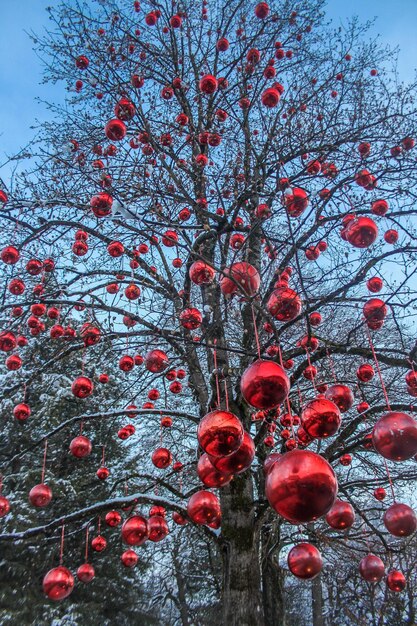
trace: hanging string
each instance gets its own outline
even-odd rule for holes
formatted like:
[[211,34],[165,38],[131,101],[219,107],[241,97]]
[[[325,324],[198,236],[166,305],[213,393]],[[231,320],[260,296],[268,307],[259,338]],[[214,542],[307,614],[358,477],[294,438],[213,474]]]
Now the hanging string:
[[225,399],[226,405],[226,409],[228,412],[229,408],[228,392],[227,385],[227,381],[225,378],[224,383]]
[[256,321],[253,305],[251,302],[251,309],[253,322],[254,332],[257,350],[258,357],[259,359],[261,358],[260,349],[259,339]]
[[334,362],[331,356],[330,352],[328,348],[326,348],[326,352],[328,359],[332,375],[333,379],[333,380],[335,383],[337,382],[336,377],[334,365]]
[[62,526],[61,534],[60,551],[59,561],[60,567],[63,563],[64,543],[64,541],[65,525],[63,521]]
[[45,473],[46,463],[47,453],[48,441],[49,440],[45,439],[44,451],[42,468],[41,479],[41,484],[45,483],[44,482]]
[[393,484],[390,474],[386,459],[384,457],[384,463],[388,479],[391,491],[391,492],[393,499],[394,504],[396,501]]
[[[305,349],[307,360],[310,368],[311,370],[313,366],[311,364],[310,355],[308,349],[307,348]],[[311,380],[313,388],[315,393],[317,393],[317,391],[315,381],[315,377],[312,377]]]
[[85,561],[86,563],[88,562],[88,558],[89,540],[89,525],[87,525],[86,532],[85,551]]
[[101,515],[99,515],[98,518],[98,535],[102,534],[101,533]]
[[82,419],[80,422],[80,435],[82,435],[83,428],[84,422]]
[[216,390],[217,394],[217,407],[220,408],[220,391],[218,375],[217,364],[217,346],[216,348],[217,343],[217,339],[214,339],[214,344],[213,355],[215,371]]
[[391,409],[385,384],[383,379],[382,374],[377,357],[372,340],[369,329],[366,325],[368,338],[370,346],[373,356],[376,367],[384,396],[388,410],[391,411]]
[[0,494],[1,496],[3,485],[3,477],[0,473]]
[[102,466],[106,465],[105,464],[105,445],[103,445],[102,450]]
[[81,373],[83,377],[84,375],[85,364],[86,354],[86,348],[84,345],[82,356],[82,362]]

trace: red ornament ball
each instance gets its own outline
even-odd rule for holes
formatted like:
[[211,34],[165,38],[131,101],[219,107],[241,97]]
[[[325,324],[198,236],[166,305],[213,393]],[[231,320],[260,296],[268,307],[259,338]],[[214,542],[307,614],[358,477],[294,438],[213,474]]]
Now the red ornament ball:
[[412,535],[417,529],[417,517],[412,508],[405,504],[399,503],[394,503],[385,511],[383,519],[385,526],[390,534],[397,537],[407,537]]
[[295,449],[282,455],[272,466],[266,477],[266,495],[271,506],[274,510],[288,521],[295,524],[300,524],[312,521],[326,514],[332,507],[337,495],[338,485],[334,471],[327,461],[321,456],[311,451]]
[[237,450],[240,446],[243,440],[243,427],[238,417],[229,411],[219,410],[214,410],[203,417],[199,424],[197,433],[198,441],[202,449],[211,456],[216,457],[229,455]]
[[222,292],[226,297],[230,297],[234,295],[238,292],[251,297],[255,296],[259,289],[260,285],[260,277],[256,268],[247,262],[241,262],[231,265],[230,267],[223,270],[223,274],[220,280],[220,288]]
[[267,308],[271,315],[277,320],[283,322],[291,321],[297,317],[300,314],[302,306],[300,297],[296,292],[288,287],[280,286],[272,292],[267,303]]
[[355,514],[352,506],[347,502],[337,499],[336,500],[329,512],[326,515],[326,521],[331,528],[338,530],[344,530],[349,528],[353,525],[355,518]]
[[388,575],[386,583],[389,589],[394,592],[399,592],[403,591],[406,587],[406,580],[404,574],[398,570],[391,570]]
[[212,283],[215,277],[215,272],[214,268],[209,265],[201,260],[196,260],[191,266],[189,271],[189,275],[192,282],[197,285],[210,284]]
[[309,436],[315,438],[325,438],[334,435],[340,427],[341,418],[339,409],[335,403],[323,397],[319,397],[308,402],[304,407],[302,413],[302,426]]
[[89,378],[84,376],[81,376],[74,380],[71,389],[73,394],[78,398],[85,398],[89,396],[93,392],[94,386],[92,382]]
[[94,537],[91,543],[91,546],[93,550],[97,552],[101,552],[105,550],[107,546],[107,541],[104,536],[101,535],[97,535],[99,536]]
[[340,384],[336,384],[331,386],[327,389],[325,393],[325,397],[336,405],[342,413],[346,412],[352,407],[354,402],[354,398],[352,393],[350,389],[347,385]]
[[120,141],[125,137],[126,133],[126,127],[123,121],[119,119],[113,119],[108,122],[105,127],[105,133],[107,138],[111,141]]
[[145,518],[138,515],[134,515],[127,519],[124,523],[122,527],[122,539],[126,544],[131,545],[141,545],[145,542],[148,537],[148,533],[147,522]]
[[194,523],[199,524],[208,524],[221,519],[221,511],[219,499],[216,495],[209,491],[202,490],[193,494],[189,500],[187,506],[187,514]]
[[309,543],[301,543],[294,546],[290,551],[287,558],[288,566],[292,574],[298,578],[303,579],[312,579],[320,573],[323,564],[321,555],[318,549],[313,545]]
[[85,564],[80,565],[77,570],[77,577],[79,581],[87,584],[88,583],[92,581],[95,576],[95,572],[94,568],[91,564],[87,563],[83,563]]
[[257,409],[271,409],[276,407],[281,404],[288,394],[290,389],[290,382],[284,370],[279,364],[274,361],[258,359],[243,372],[240,383],[240,387],[243,397],[248,404]]
[[129,568],[133,567],[137,564],[138,560],[138,556],[134,550],[130,549],[124,551],[121,556],[121,561],[124,566]]
[[42,508],[48,505],[52,498],[52,491],[48,485],[41,483],[32,488],[29,493],[29,502],[34,506],[38,508]]
[[172,460],[172,454],[168,449],[163,447],[159,447],[153,452],[151,457],[153,465],[159,469],[166,469],[171,464]]
[[145,366],[150,372],[155,373],[159,373],[165,370],[169,363],[168,357],[164,351],[157,349],[155,349],[148,352],[145,357]]
[[388,459],[394,461],[402,461],[412,458],[417,452],[417,424],[413,417],[404,413],[391,411],[382,416],[375,425],[372,434],[373,445],[379,454]]
[[45,594],[50,600],[57,601],[64,599],[70,595],[74,587],[74,578],[70,571],[65,567],[59,566],[48,571],[43,580],[43,590]]
[[373,244],[378,235],[378,229],[376,223],[370,218],[365,216],[361,216],[350,220],[345,230],[346,240],[353,246],[359,248],[366,248]]
[[164,539],[169,533],[169,529],[166,520],[162,516],[158,515],[154,515],[149,518],[147,523],[148,529],[148,537],[150,541],[154,542],[158,542]]
[[[206,487],[213,488],[221,487],[230,483],[233,477],[231,473],[224,473],[216,469],[212,463],[207,453],[203,453],[199,458],[197,466],[197,473],[199,478]],[[228,457],[219,457],[223,459]]]
[[10,510],[10,503],[8,499],[4,496],[0,496],[0,518],[1,518],[7,515]]
[[92,444],[90,440],[86,437],[82,435],[76,437],[71,441],[69,449],[72,455],[78,458],[83,458],[87,456],[91,453],[92,448]]
[[359,565],[359,571],[362,578],[368,582],[374,583],[381,581],[385,573],[385,567],[383,561],[379,557],[371,553],[362,558]]
[[254,459],[255,453],[255,447],[254,442],[250,434],[245,431],[244,433],[243,440],[239,448],[234,452],[227,456],[213,457],[209,457],[212,464],[216,469],[223,474],[233,474],[231,475],[239,474],[247,470],[251,465]]
[[202,323],[202,315],[198,309],[194,308],[187,308],[182,311],[179,317],[181,325],[188,330],[194,330],[200,327]]

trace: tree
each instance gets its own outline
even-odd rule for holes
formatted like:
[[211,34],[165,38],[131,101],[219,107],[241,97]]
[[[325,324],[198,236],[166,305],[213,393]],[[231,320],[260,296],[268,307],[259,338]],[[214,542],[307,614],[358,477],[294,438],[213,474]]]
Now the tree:
[[[356,21],[334,33],[324,22],[323,0],[283,1],[279,7],[234,0],[213,5],[108,2],[64,4],[51,14],[52,30],[36,42],[50,81],[66,80],[69,106],[41,129],[31,149],[31,166],[3,196],[5,283],[2,306],[5,333],[31,332],[48,344],[51,329],[44,312],[56,307],[64,334],[67,315],[76,315],[83,327],[71,342],[71,354],[83,357],[73,364],[73,380],[86,372],[97,389],[96,372],[125,372],[119,393],[124,409],[107,397],[95,418],[91,413],[96,390],[79,403],[78,418],[102,423],[109,441],[123,425],[128,492],[80,505],[76,494],[57,501],[52,515],[36,528],[1,533],[0,540],[18,542],[60,528],[62,516],[81,544],[84,520],[113,508],[154,506],[152,527],[166,529],[161,519],[169,509],[178,523],[188,516],[217,555],[210,566],[210,549],[201,551],[210,573],[210,585],[200,587],[203,606],[192,603],[193,584],[181,575],[195,568],[184,549],[188,527],[177,531],[168,547],[177,580],[164,591],[183,622],[217,623],[216,574],[221,561],[221,621],[225,624],[290,624],[285,569],[277,557],[299,542],[321,546],[330,564],[344,542],[322,519],[336,500],[335,468],[345,515],[357,518],[348,538],[358,563],[371,547],[397,569],[406,544],[392,546],[373,489],[395,485],[396,496],[410,497],[406,486],[415,478],[416,428],[409,396],[416,397],[415,344],[411,322],[416,299],[415,258],[415,85],[401,85],[389,67],[393,54],[368,38],[367,29]],[[393,426],[403,463],[394,463],[381,456],[375,426],[386,413],[405,412],[406,442],[397,421]],[[313,464],[304,479],[315,484],[292,516],[284,501],[286,489],[304,489],[301,477],[294,486],[282,468],[294,458],[303,473],[308,457]],[[320,577],[311,582],[311,614],[314,625],[324,624],[326,596]],[[199,477],[206,487],[222,486],[211,494],[211,516],[197,517],[191,504],[203,496]],[[33,374],[22,368],[28,387],[55,364],[58,355],[46,362],[41,353]],[[327,502],[320,504],[321,471],[326,477]],[[245,452],[243,467],[227,455],[238,449]],[[62,436],[47,425],[40,439]],[[23,280],[26,291],[18,294],[10,280]],[[120,419],[121,413],[131,417],[135,432]],[[27,365],[28,353],[24,346],[19,352]],[[408,510],[412,534],[416,521]],[[269,454],[274,445],[282,457]]]

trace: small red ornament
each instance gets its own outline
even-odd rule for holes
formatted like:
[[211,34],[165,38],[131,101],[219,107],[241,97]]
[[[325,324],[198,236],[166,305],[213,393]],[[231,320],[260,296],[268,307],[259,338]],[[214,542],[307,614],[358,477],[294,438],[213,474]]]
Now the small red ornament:
[[216,469],[207,453],[203,453],[199,458],[197,466],[197,473],[199,478],[205,486],[210,488],[226,486],[231,481],[233,477],[231,473],[224,473]]
[[121,514],[117,511],[113,510],[106,513],[105,520],[106,524],[110,527],[117,527],[120,523],[122,519]]
[[89,396],[93,392],[94,386],[91,380],[85,376],[81,376],[73,381],[71,389],[73,394],[78,398],[85,398]]
[[74,578],[70,571],[65,566],[59,566],[48,571],[43,580],[43,590],[45,594],[50,600],[57,601],[64,599],[70,595],[74,587]]
[[16,247],[12,246],[7,246],[2,250],[0,255],[1,259],[4,263],[12,265],[13,264],[17,263],[20,257],[20,255],[19,251]]
[[97,477],[101,480],[104,480],[108,478],[110,474],[110,472],[108,468],[103,466],[98,469],[96,473]]
[[95,576],[95,572],[94,568],[91,564],[87,563],[83,563],[85,564],[80,565],[77,570],[77,577],[79,581],[87,584],[88,583],[92,581]]
[[48,485],[41,483],[32,488],[29,493],[29,502],[34,506],[38,508],[42,508],[48,505],[52,498],[52,491]]
[[333,529],[340,530],[344,530],[349,528],[353,525],[355,518],[355,514],[352,506],[347,502],[341,501],[343,500],[336,499],[331,509],[326,515],[326,521]]
[[[223,474],[239,474],[247,470],[252,464],[255,454],[255,446],[252,437],[245,431],[241,445],[236,451],[227,456],[213,457],[209,457],[212,464],[217,470]],[[213,486],[206,483],[207,486]]]
[[179,317],[181,325],[188,330],[192,330],[196,329],[201,326],[202,320],[202,315],[198,309],[194,308],[187,308],[182,311]]
[[192,282],[197,285],[210,284],[212,283],[215,277],[215,272],[214,268],[209,265],[201,260],[196,260],[191,266],[189,271],[189,275]]
[[131,545],[141,545],[145,542],[148,537],[148,533],[147,522],[145,518],[138,515],[134,515],[127,519],[124,523],[122,527],[122,539],[126,544]]
[[101,552],[105,550],[107,546],[107,541],[104,536],[100,535],[98,535],[92,539],[91,545],[92,549],[97,552]]
[[350,220],[345,230],[346,240],[355,247],[360,248],[366,248],[373,244],[378,235],[378,229],[376,223],[370,218],[365,216],[361,216]]
[[91,453],[92,448],[92,444],[90,440],[86,437],[82,435],[76,437],[71,441],[70,446],[70,451],[72,455],[78,458],[83,458],[87,456]]
[[159,373],[163,371],[169,365],[169,361],[168,357],[164,351],[158,349],[149,351],[145,357],[145,366],[150,372],[155,373]]
[[10,503],[8,499],[4,496],[0,496],[0,518],[5,517],[8,513],[10,510]]
[[129,549],[125,551],[124,551],[121,556],[121,560],[122,564],[126,567],[132,568],[133,567],[137,564],[138,560],[138,556],[134,550],[130,549]]
[[387,577],[387,585],[390,590],[394,592],[399,592],[403,591],[406,587],[406,580],[404,574],[398,570],[391,570]]
[[172,454],[168,449],[163,447],[158,447],[152,454],[152,464],[159,469],[166,469],[171,464],[172,460]]
[[308,402],[303,409],[302,414],[302,424],[304,429],[310,437],[317,438],[325,438],[334,435],[339,428],[341,419],[339,409],[335,403],[323,397],[319,397]]
[[277,407],[288,395],[290,387],[290,382],[283,368],[275,362],[270,360],[258,359],[243,372],[240,383],[241,392],[247,403],[253,407],[259,409],[271,409]]
[[372,365],[368,363],[363,363],[365,364],[360,365],[357,371],[357,376],[359,380],[360,381],[365,383],[371,381],[375,374],[374,369]]
[[362,578],[368,582],[375,583],[381,581],[385,573],[385,567],[383,561],[377,556],[373,554],[367,554],[360,562],[359,567],[359,571]]
[[292,574],[298,578],[303,579],[312,579],[320,573],[323,564],[321,555],[318,549],[310,543],[301,543],[294,546],[290,551],[287,558],[288,566]]
[[205,415],[199,424],[197,433],[198,441],[203,450],[213,457],[226,456],[237,450],[240,446],[243,440],[243,427],[238,417],[231,412],[217,409]]
[[350,388],[346,385],[336,384],[331,386],[327,389],[325,393],[325,397],[336,405],[342,413],[346,412],[352,407],[354,402],[354,398]]
[[119,119],[113,119],[108,122],[105,127],[105,133],[107,138],[111,141],[120,141],[125,137],[126,133],[126,127],[123,121]]
[[255,296],[259,289],[260,283],[260,277],[256,268],[247,262],[241,262],[231,265],[230,267],[223,270],[223,274],[220,280],[220,288],[222,292],[226,297],[230,297],[239,292],[252,297]]
[[199,88],[201,92],[210,95],[216,92],[218,88],[218,81],[214,76],[209,74],[202,77],[199,83]]
[[267,303],[267,309],[276,320],[283,322],[294,320],[300,313],[302,306],[300,298],[296,292],[288,287],[280,286],[272,292]]
[[383,487],[379,487],[374,490],[374,496],[378,501],[382,501],[385,499],[386,495],[386,491]]
[[149,518],[147,523],[148,531],[148,537],[150,541],[154,542],[158,542],[164,539],[169,533],[169,529],[167,523],[165,519],[159,515],[154,515]]

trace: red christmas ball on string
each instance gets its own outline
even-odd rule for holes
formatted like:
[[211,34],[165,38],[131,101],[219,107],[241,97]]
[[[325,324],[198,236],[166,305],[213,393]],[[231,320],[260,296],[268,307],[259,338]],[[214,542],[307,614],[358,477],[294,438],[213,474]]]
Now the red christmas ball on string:
[[148,537],[148,533],[147,522],[145,518],[138,515],[134,515],[127,519],[123,524],[121,533],[122,535],[122,539],[126,544],[131,545],[141,545],[145,542]]
[[402,461],[412,458],[417,452],[417,424],[413,417],[404,413],[391,411],[382,416],[375,425],[373,429],[372,436],[373,445],[379,454],[388,459],[394,461]]
[[202,77],[199,82],[199,88],[201,92],[210,95],[216,92],[218,88],[218,82],[216,78],[212,75],[209,74]]
[[259,409],[271,409],[277,407],[288,395],[290,387],[290,382],[283,368],[275,362],[270,360],[258,359],[245,370],[241,377],[240,386],[242,394],[247,403],[253,407]]
[[157,349],[155,349],[148,352],[145,357],[145,366],[150,372],[155,373],[159,373],[166,369],[169,364],[169,360],[168,357],[164,351]]
[[71,441],[70,446],[70,451],[72,455],[78,458],[83,458],[87,456],[91,453],[92,448],[92,444],[90,440],[86,437],[82,435],[76,437]]
[[102,192],[91,198],[90,202],[90,206],[93,213],[96,217],[100,218],[108,216],[111,212],[112,209],[113,199],[108,193]]
[[296,318],[300,314],[302,306],[300,298],[296,292],[288,287],[281,286],[273,291],[267,303],[267,309],[276,320],[283,322],[290,321]]
[[364,216],[360,216],[349,221],[345,231],[346,239],[352,246],[359,248],[366,248],[373,244],[378,235],[378,229],[376,223],[371,218]]
[[220,288],[222,292],[226,297],[230,297],[239,292],[252,297],[255,296],[259,289],[260,283],[260,277],[256,268],[252,265],[246,262],[241,262],[230,265],[230,267],[223,270],[223,274],[220,280]]
[[1,252],[0,256],[2,261],[6,264],[10,264],[11,265],[17,263],[20,257],[20,254],[17,248],[13,246],[6,246]]
[[318,549],[313,545],[309,543],[301,543],[294,546],[290,551],[287,558],[288,566],[292,574],[298,578],[303,579],[312,579],[320,573],[323,564],[321,555]]
[[130,549],[129,549],[125,551],[124,551],[121,556],[121,560],[122,564],[126,567],[132,568],[133,567],[137,564],[138,560],[138,556],[134,550]]
[[379,487],[374,490],[374,496],[378,501],[382,501],[385,499],[386,495],[386,491],[383,487]]
[[38,508],[42,508],[48,505],[52,498],[52,491],[48,485],[41,483],[32,488],[29,493],[29,502],[34,506]]
[[375,277],[371,277],[367,282],[367,287],[369,291],[373,293],[377,293],[381,290],[383,286],[383,282],[381,278],[380,278],[376,276]]
[[359,571],[362,578],[368,582],[372,583],[379,582],[383,577],[385,573],[385,567],[383,561],[379,557],[371,553],[362,558],[359,565]]
[[388,311],[387,307],[381,299],[377,298],[373,298],[365,303],[363,310],[364,317],[369,328],[373,330],[377,330],[381,328]]
[[368,363],[363,363],[365,364],[360,365],[358,369],[357,370],[357,376],[359,380],[359,381],[364,383],[369,382],[373,378],[375,374],[374,369],[372,365]]
[[20,421],[25,421],[30,416],[31,412],[31,410],[28,404],[24,403],[20,403],[14,407],[13,412],[15,418]]
[[388,575],[386,582],[389,589],[394,592],[399,592],[403,591],[406,587],[406,580],[404,574],[398,570],[391,570]]
[[159,469],[166,469],[171,464],[172,460],[172,454],[168,449],[163,447],[158,447],[152,454],[152,464]]
[[91,546],[93,550],[97,552],[101,552],[105,550],[107,546],[107,541],[104,536],[100,535],[98,535],[92,539]]
[[216,495],[209,491],[202,490],[193,494],[189,500],[187,506],[187,514],[194,523],[199,524],[208,524],[221,518],[221,512],[219,499]]
[[352,506],[347,502],[341,501],[343,500],[336,499],[331,509],[326,515],[326,521],[333,529],[340,530],[344,530],[349,528],[353,525],[355,518],[355,514]]
[[[242,443],[236,451],[227,456],[213,457],[209,457],[212,464],[217,470],[223,474],[239,474],[247,470],[252,464],[255,454],[255,447],[254,442],[250,434],[245,431],[244,434]],[[208,486],[215,486],[206,484]]]
[[199,424],[197,433],[198,441],[203,450],[213,457],[225,456],[237,450],[243,441],[243,427],[238,417],[231,412],[217,409],[205,415]]
[[167,523],[165,519],[159,515],[154,515],[149,518],[147,522],[148,532],[148,537],[150,541],[154,542],[158,542],[164,539],[169,533],[169,529]]
[[6,352],[13,350],[16,347],[17,343],[16,337],[13,332],[7,331],[3,331],[5,332],[0,333],[0,350]]
[[134,116],[136,112],[135,106],[127,97],[122,97],[119,101],[115,106],[114,111],[117,118],[123,121],[130,121]]
[[43,590],[45,594],[50,600],[57,601],[64,599],[70,595],[74,587],[74,578],[70,571],[65,566],[59,566],[48,571],[43,580]]
[[266,495],[272,508],[285,519],[295,524],[307,523],[325,515],[331,508],[336,498],[338,485],[334,471],[327,461],[321,456],[311,451],[297,449],[284,454],[274,463],[266,477]]
[[94,386],[92,382],[89,378],[84,376],[81,376],[74,380],[71,389],[73,394],[78,398],[85,398],[89,396],[93,392]]
[[214,268],[209,265],[201,260],[196,260],[191,266],[189,271],[189,275],[192,282],[197,285],[210,284],[212,283],[215,277],[215,272]]
[[339,409],[335,403],[323,397],[319,397],[308,402],[304,407],[302,413],[302,426],[309,436],[315,438],[325,438],[334,435],[340,427],[341,418]]
[[354,398],[352,393],[350,389],[347,385],[340,384],[336,384],[331,386],[327,389],[325,393],[325,397],[336,405],[342,413],[346,412],[352,407],[354,402]]
[[111,141],[120,141],[125,137],[126,133],[126,127],[123,121],[119,119],[113,119],[108,122],[105,127],[105,133],[107,138]]
[[231,473],[224,473],[216,469],[210,460],[210,457],[205,453],[199,457],[197,468],[197,473],[199,478],[205,486],[210,488],[221,487],[230,483],[233,477]]
[[117,527],[120,523],[122,519],[121,514],[117,511],[113,510],[108,512],[107,512],[105,516],[105,520],[106,524],[110,527]]
[[198,309],[194,308],[187,308],[182,311],[179,317],[181,325],[188,330],[192,330],[196,329],[201,326],[202,320],[202,315]]
[[110,472],[108,468],[103,466],[98,469],[96,473],[97,477],[101,480],[104,480],[108,478],[110,474]]
[[1,518],[7,515],[10,510],[10,503],[8,499],[4,496],[0,496],[0,518]]
[[92,581],[95,576],[95,572],[94,568],[91,564],[87,563],[83,563],[85,564],[80,565],[77,570],[77,577],[79,581],[87,584],[88,583]]
[[385,526],[390,534],[397,537],[407,537],[413,534],[417,528],[417,517],[412,508],[405,504],[399,503],[394,503],[385,511],[383,519]]

